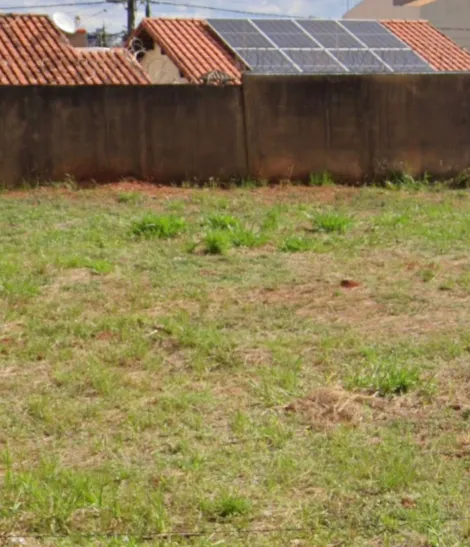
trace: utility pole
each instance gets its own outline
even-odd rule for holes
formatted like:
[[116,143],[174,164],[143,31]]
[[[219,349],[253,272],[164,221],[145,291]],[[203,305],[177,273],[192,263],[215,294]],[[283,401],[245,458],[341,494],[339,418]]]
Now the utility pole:
[[135,27],[135,0],[127,0],[127,16],[128,14],[127,21],[127,31],[129,37],[133,31]]
[[145,16],[148,18],[152,17],[151,16],[151,13],[150,0],[146,0]]

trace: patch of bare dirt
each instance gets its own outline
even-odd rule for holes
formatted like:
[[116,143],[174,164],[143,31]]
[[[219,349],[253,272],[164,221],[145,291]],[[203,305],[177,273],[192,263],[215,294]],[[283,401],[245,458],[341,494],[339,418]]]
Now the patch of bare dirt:
[[351,289],[355,288],[360,287],[361,284],[358,282],[350,279],[346,279],[341,281],[340,285],[342,288]]
[[[89,190],[90,195],[103,195],[124,192],[137,192],[150,197],[166,199],[171,198],[180,198],[189,197],[197,193],[206,192],[215,195],[225,196],[234,190],[219,188],[184,188],[180,186],[176,186],[133,180],[125,180],[120,182],[100,183],[82,181],[76,184],[76,188]],[[331,203],[339,199],[343,200],[353,196],[360,190],[349,187],[319,187],[295,186],[288,184],[275,184],[265,187],[256,188],[250,191],[253,198],[263,203],[272,204],[293,201]],[[54,187],[45,185],[34,189],[18,190],[13,189],[3,193],[2,198],[19,199],[27,197],[51,197],[59,195],[72,199],[76,198],[81,195],[72,187]]]
[[[432,332],[447,332],[452,329],[463,330],[470,319],[469,294],[461,291],[445,292],[439,289],[440,279],[425,284],[415,270],[429,264],[429,257],[415,257],[413,268],[409,267],[411,255],[398,252],[387,252],[379,251],[364,257],[340,260],[324,255],[317,257],[298,255],[287,258],[289,267],[296,274],[292,282],[272,287],[251,288],[246,290],[217,289],[210,294],[210,312],[216,316],[222,305],[243,305],[280,306],[290,308],[294,314],[304,318],[312,318],[316,323],[353,329],[361,333],[387,336],[396,335],[428,336]],[[463,261],[456,257],[439,257],[438,266],[446,275],[460,271],[468,266],[468,260]]]
[[338,387],[336,388],[319,388],[306,397],[293,402],[285,407],[286,411],[300,414],[306,417],[313,427],[321,429],[339,424],[348,424],[356,426],[363,422],[371,412],[384,412],[386,406],[384,401],[374,397],[352,394]]
[[49,297],[53,297],[60,293],[64,288],[72,285],[85,284],[89,283],[93,275],[89,269],[85,268],[75,268],[73,269],[65,269],[60,275],[56,276],[51,284],[44,288],[45,295]]
[[286,411],[302,415],[314,429],[327,429],[340,424],[344,424],[356,427],[365,422],[384,422],[391,418],[415,415],[422,410],[420,403],[412,397],[390,398],[383,398],[357,393],[349,392],[340,387],[322,387],[314,391],[306,397],[295,401],[285,407]]

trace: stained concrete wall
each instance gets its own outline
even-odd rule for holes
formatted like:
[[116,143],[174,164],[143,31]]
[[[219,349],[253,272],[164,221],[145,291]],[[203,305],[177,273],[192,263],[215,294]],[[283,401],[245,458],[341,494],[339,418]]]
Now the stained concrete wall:
[[308,77],[264,77],[246,76],[244,80],[245,114],[247,133],[248,169],[252,176],[271,179],[276,178],[305,179],[313,172],[330,171],[338,181],[357,182],[379,179],[394,171],[406,171],[413,175],[419,175],[426,171],[437,176],[447,176],[457,173],[470,166],[470,74],[435,74],[426,76],[410,75],[388,75]]
[[241,87],[209,88],[177,85],[173,86],[77,87],[0,87],[0,183],[12,186],[26,180],[63,180],[67,174],[79,180],[114,181],[126,176],[165,182],[185,180],[191,178],[206,179],[210,177],[227,178],[234,175],[246,176],[245,135]]
[[243,177],[307,179],[310,173],[328,171],[339,181],[354,183],[381,179],[392,171],[406,171],[415,176],[427,171],[438,177],[450,176],[470,167],[470,74],[434,74],[430,75],[304,76],[287,77],[246,75],[243,87],[231,86],[225,87],[181,85],[107,87],[103,86],[85,87],[0,87],[0,184],[13,185],[26,181],[58,181],[69,175],[78,180],[117,181],[126,176],[166,183],[194,179]]

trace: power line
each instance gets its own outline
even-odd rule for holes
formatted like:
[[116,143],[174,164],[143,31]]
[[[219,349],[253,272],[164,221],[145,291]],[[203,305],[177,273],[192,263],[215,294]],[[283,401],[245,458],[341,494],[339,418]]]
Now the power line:
[[[294,16],[285,14],[263,12],[246,10],[224,8],[205,5],[184,3],[167,0],[150,0],[150,4],[169,6],[191,8],[210,10],[214,11],[232,13],[244,15],[251,15],[271,17],[291,18]],[[296,16],[297,19],[303,17]]]
[[66,4],[62,3],[44,4],[38,4],[26,6],[25,5],[15,6],[0,6],[0,11],[12,11],[37,9],[41,9],[63,7],[89,6],[105,5],[107,2],[103,0],[96,0],[94,1],[77,2]]
[[[237,9],[233,9],[211,6],[203,4],[197,4],[185,3],[167,0],[150,0],[149,3],[156,5],[191,8],[209,10],[236,14],[272,17],[278,17],[289,18],[294,16],[285,14],[265,12]],[[77,7],[84,6],[98,6],[108,4],[112,4],[117,5],[122,3],[115,0],[91,0],[89,1],[83,1],[68,3],[37,4],[28,6],[23,5],[11,6],[0,6],[0,11],[12,11],[37,9]],[[300,18],[298,15],[296,18]]]

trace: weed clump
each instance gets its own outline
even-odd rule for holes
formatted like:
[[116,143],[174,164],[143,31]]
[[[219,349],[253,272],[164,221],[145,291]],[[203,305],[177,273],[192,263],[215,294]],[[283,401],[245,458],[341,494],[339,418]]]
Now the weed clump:
[[168,239],[173,238],[186,229],[186,223],[183,218],[172,215],[158,215],[151,213],[145,215],[142,219],[135,221],[132,225],[131,231],[136,236],[147,238],[153,238]]
[[328,211],[326,212],[318,212],[308,216],[311,222],[313,230],[317,232],[332,233],[345,233],[352,224],[352,218],[336,211]]
[[244,515],[250,512],[251,508],[251,502],[245,498],[229,495],[222,496],[214,500],[204,500],[200,505],[202,511],[209,520],[227,520],[238,515]]
[[351,376],[347,382],[348,389],[354,388],[363,389],[373,393],[377,393],[382,397],[394,395],[403,395],[417,388],[421,382],[420,372],[416,367],[412,367],[393,362],[388,361],[378,364],[374,364],[369,368]]
[[207,217],[205,224],[210,228],[214,230],[233,230],[240,227],[241,223],[236,217],[230,215],[220,214],[212,214]]
[[306,252],[312,249],[313,245],[312,240],[305,238],[297,236],[292,236],[284,239],[279,246],[279,250],[283,252],[297,253],[300,252]]
[[[252,228],[248,228],[244,227],[239,219],[230,215],[218,214],[212,214],[206,219],[205,224],[210,228],[210,232],[206,236],[205,240],[207,244],[209,234],[209,241],[217,242],[216,248],[219,247],[223,248],[229,246],[253,248],[262,244],[265,240],[262,234],[257,232]],[[213,254],[223,254],[223,252],[210,253]]]
[[333,186],[335,183],[330,173],[325,171],[320,173],[311,173],[309,177],[309,181],[308,182],[309,186],[323,187],[326,186]]
[[125,204],[137,204],[141,202],[142,200],[142,195],[138,192],[134,191],[130,191],[126,192],[124,191],[117,194],[117,198],[118,203]]
[[217,255],[221,255],[226,254],[230,247],[232,243],[230,235],[227,231],[225,231],[218,229],[220,230],[212,230],[207,232],[203,240],[204,246],[204,252],[207,254]]

